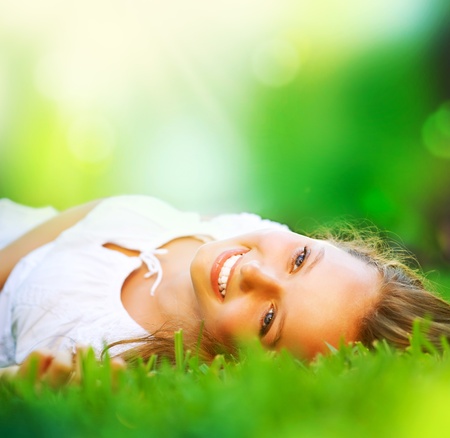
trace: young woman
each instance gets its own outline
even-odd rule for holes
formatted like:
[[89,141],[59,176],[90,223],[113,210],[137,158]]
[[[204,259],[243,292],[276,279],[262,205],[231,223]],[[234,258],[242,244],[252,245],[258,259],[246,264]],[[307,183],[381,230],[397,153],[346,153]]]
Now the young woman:
[[207,220],[194,213],[181,212],[159,200],[144,196],[120,196],[94,202],[57,214],[52,210],[31,209],[6,201],[0,202],[0,241],[4,246],[0,253],[0,345],[0,367],[20,363],[35,349],[46,348],[55,351],[70,351],[78,344],[91,345],[100,356],[106,346],[111,346],[111,355],[118,354],[129,360],[140,356],[145,359],[154,353],[173,356],[173,333],[180,328],[184,330],[187,347],[193,348],[201,338],[201,352],[205,358],[225,349],[231,352],[239,339],[257,336],[266,348],[276,350],[285,348],[302,357],[311,358],[344,340],[348,342],[360,341],[370,346],[375,339],[384,339],[398,347],[407,347],[414,319],[432,317],[428,337],[439,348],[442,335],[450,339],[450,307],[448,303],[426,291],[420,277],[370,239],[339,240],[331,236],[315,239],[291,232],[284,226],[250,214],[224,215]]

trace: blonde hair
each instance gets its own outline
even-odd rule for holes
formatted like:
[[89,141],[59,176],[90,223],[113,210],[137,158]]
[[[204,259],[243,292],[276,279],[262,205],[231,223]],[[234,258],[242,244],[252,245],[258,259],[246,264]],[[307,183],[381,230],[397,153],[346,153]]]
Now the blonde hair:
[[402,350],[409,346],[413,330],[414,323],[418,321],[422,327],[426,327],[425,337],[438,351],[442,350],[442,337],[450,341],[450,304],[438,296],[436,292],[430,292],[431,288],[418,266],[413,256],[395,244],[390,244],[379,236],[373,229],[357,230],[353,227],[349,226],[337,233],[327,233],[324,237],[335,245],[377,269],[380,274],[381,280],[378,299],[368,313],[364,315],[360,322],[358,340],[370,348],[376,340],[385,340],[391,345]]
[[176,360],[175,353],[175,340],[174,335],[182,326],[183,330],[183,338],[184,350],[190,352],[204,362],[211,362],[217,354],[232,355],[236,353],[235,348],[221,343],[214,337],[201,325],[200,330],[198,326],[186,321],[182,323],[179,320],[177,323],[169,322],[165,323],[160,329],[144,337],[121,340],[107,345],[102,354],[103,356],[106,352],[114,357],[114,347],[122,347],[130,344],[130,348],[118,355],[131,365],[136,363],[141,360],[147,362],[152,356],[156,356],[156,361],[159,363],[164,360],[174,365]]

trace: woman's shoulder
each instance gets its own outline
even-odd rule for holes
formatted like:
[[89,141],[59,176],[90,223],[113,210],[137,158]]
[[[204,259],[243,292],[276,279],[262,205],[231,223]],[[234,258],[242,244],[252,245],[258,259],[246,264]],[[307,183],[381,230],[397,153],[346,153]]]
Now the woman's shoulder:
[[114,243],[127,248],[139,249],[152,248],[165,243],[164,239],[170,239],[180,234],[184,235],[191,230],[197,232],[199,223],[201,222],[200,215],[196,213],[183,212],[175,208],[166,202],[154,197],[143,195],[121,195],[103,199],[79,222],[60,236],[58,245],[72,244],[74,240],[108,243]]

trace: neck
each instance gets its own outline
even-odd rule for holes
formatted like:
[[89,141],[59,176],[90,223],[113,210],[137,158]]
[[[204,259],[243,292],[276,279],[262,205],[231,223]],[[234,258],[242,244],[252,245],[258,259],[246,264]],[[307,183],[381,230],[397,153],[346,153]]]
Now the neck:
[[150,293],[150,289],[155,278],[145,279],[144,274],[147,268],[143,265],[125,283],[122,292],[122,299],[124,306],[132,318],[149,332],[153,332],[166,324],[182,328],[186,325],[195,326],[200,324],[198,304],[194,291],[190,275],[190,264],[198,248],[204,243],[192,237],[175,239],[162,247],[168,250],[166,254],[158,254],[157,256],[161,263],[163,273],[162,280],[152,297]]

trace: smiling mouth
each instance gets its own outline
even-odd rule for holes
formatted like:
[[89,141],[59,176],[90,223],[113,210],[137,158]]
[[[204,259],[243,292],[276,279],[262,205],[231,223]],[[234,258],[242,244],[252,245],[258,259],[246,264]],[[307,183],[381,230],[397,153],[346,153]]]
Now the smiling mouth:
[[237,262],[242,256],[244,254],[237,254],[233,255],[226,260],[221,269],[218,278],[218,285],[220,294],[225,298],[229,278],[231,270]]

